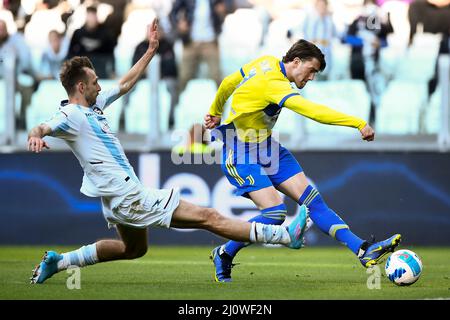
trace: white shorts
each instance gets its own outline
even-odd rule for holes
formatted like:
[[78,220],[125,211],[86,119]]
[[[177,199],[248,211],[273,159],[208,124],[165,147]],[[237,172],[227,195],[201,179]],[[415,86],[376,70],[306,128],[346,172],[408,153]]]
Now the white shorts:
[[173,213],[179,204],[180,198],[179,189],[153,189],[140,186],[123,196],[117,197],[101,197],[102,203],[103,213],[109,228],[118,224],[138,228],[146,228],[150,226],[156,226],[169,228]]

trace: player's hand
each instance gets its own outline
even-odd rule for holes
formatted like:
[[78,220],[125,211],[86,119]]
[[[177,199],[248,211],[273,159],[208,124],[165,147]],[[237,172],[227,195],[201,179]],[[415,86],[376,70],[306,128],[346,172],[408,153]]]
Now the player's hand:
[[375,133],[372,127],[367,124],[360,130],[362,137],[362,139],[366,141],[373,141],[375,136]]
[[51,149],[50,148],[46,142],[42,138],[34,137],[30,137],[28,140],[28,150],[32,152],[38,153],[42,151],[44,148],[49,149]]
[[204,118],[204,126],[208,129],[212,129],[216,127],[220,124],[221,120],[221,117],[217,116],[213,116],[209,114],[206,114]]
[[158,20],[156,17],[148,28],[147,36],[149,43],[149,47],[147,47],[151,50],[157,50],[159,46],[159,37],[160,37],[158,29]]

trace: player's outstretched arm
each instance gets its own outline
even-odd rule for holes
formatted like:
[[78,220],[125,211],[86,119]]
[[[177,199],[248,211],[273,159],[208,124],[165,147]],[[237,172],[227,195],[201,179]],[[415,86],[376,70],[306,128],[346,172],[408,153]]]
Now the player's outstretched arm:
[[237,71],[224,79],[219,87],[214,100],[210,108],[209,112],[205,115],[204,120],[204,124],[207,129],[212,129],[219,125],[221,120],[221,114],[222,116],[224,106],[227,100],[234,91],[243,78],[241,72]]
[[372,141],[374,138],[374,131],[363,119],[345,114],[320,104],[315,103],[304,98],[297,94],[288,98],[285,102],[284,106],[289,109],[313,120],[325,124],[352,127],[360,130],[363,139],[367,141]]
[[40,124],[42,125],[37,126],[30,130],[28,137],[28,143],[27,141],[29,151],[37,153],[41,152],[43,148],[50,149],[50,148],[47,143],[43,139],[43,138],[51,133],[51,129],[48,125],[44,124]]
[[126,93],[131,90],[136,83],[141,77],[144,73],[148,65],[152,59],[156,52],[159,46],[159,40],[158,21],[156,17],[148,28],[147,33],[147,38],[149,42],[148,50],[144,54],[123,77],[119,82],[120,90],[120,96]]

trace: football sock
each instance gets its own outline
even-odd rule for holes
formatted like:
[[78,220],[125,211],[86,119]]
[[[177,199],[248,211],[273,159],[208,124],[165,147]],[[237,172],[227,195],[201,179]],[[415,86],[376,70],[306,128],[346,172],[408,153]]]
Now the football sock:
[[[268,208],[261,210],[261,214],[249,220],[249,222],[255,222],[265,224],[277,225],[281,225],[284,221],[286,217],[287,210],[285,204],[281,204],[276,206]],[[224,246],[224,250],[229,256],[233,257],[237,254],[240,249],[249,245],[250,243],[241,242],[235,241],[228,241]]]
[[71,266],[77,266],[81,267],[94,264],[98,262],[97,252],[96,247],[96,243],[90,245],[84,246],[76,250],[62,254],[63,258],[57,263],[58,271],[64,270]]
[[271,225],[253,222],[252,223],[250,234],[250,241],[253,242],[265,243],[274,244],[283,244],[285,245],[290,243],[291,239],[286,227],[277,225]]
[[309,184],[297,203],[306,205],[310,211],[310,217],[317,227],[323,232],[331,236],[349,248],[353,252],[357,255],[361,245],[364,241],[350,231],[348,226],[333,210],[328,207],[317,190],[310,185]]

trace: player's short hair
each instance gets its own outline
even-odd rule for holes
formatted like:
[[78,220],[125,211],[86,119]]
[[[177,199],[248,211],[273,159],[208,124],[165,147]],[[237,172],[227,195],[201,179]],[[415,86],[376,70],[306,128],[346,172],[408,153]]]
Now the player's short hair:
[[293,44],[291,48],[287,51],[286,55],[282,58],[282,62],[285,63],[293,61],[297,57],[303,61],[307,61],[311,60],[315,58],[319,61],[320,65],[320,71],[323,71],[325,69],[326,65],[325,57],[321,50],[314,44],[310,42],[303,39],[300,40]]
[[88,57],[84,56],[77,56],[65,61],[62,66],[60,72],[60,80],[68,95],[74,94],[75,89],[75,85],[80,81],[87,81],[87,74],[84,69],[85,67],[91,69],[95,71],[92,63]]

